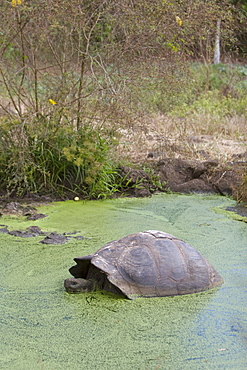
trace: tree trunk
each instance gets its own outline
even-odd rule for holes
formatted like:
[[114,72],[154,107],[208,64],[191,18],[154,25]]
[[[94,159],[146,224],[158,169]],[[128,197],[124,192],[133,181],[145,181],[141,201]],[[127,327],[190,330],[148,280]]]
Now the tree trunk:
[[221,20],[218,20],[217,23],[216,36],[215,40],[214,57],[214,64],[219,64],[220,62],[220,32]]

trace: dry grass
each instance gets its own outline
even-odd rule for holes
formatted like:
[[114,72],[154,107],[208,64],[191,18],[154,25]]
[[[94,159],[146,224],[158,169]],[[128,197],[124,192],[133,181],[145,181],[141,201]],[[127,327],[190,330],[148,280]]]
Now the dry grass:
[[233,159],[238,160],[247,150],[247,124],[245,117],[232,117],[224,118],[224,122],[220,121],[217,117],[195,114],[185,118],[179,118],[162,115],[157,115],[150,117],[143,117],[135,126],[122,128],[118,130],[120,137],[120,142],[118,148],[118,153],[119,157],[127,159],[134,163],[141,163],[146,161],[163,157],[167,157],[204,160],[209,159],[216,159],[220,162],[223,163]]

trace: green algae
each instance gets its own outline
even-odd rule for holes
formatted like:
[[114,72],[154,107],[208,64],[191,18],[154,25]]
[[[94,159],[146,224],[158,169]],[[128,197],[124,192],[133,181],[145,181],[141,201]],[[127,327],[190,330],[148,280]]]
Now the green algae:
[[234,210],[227,209],[220,207],[215,207],[214,210],[217,213],[223,214],[237,221],[247,222],[247,217],[237,213],[237,207],[230,207],[234,209]]
[[[247,224],[233,220],[224,214],[214,212],[214,208],[222,208],[234,205],[234,201],[223,197],[207,196],[163,195],[145,199],[121,199],[101,201],[60,202],[38,208],[40,212],[45,213],[49,217],[35,221],[27,221],[23,218],[2,218],[1,222],[13,229],[24,229],[35,224],[45,231],[75,232],[88,238],[83,240],[72,239],[65,245],[46,245],[38,243],[41,238],[22,238],[0,234],[1,269],[0,310],[1,333],[0,338],[0,368],[13,370],[46,369],[176,369],[245,369],[247,365],[247,341],[246,274]],[[70,295],[64,291],[63,280],[69,276],[68,268],[72,265],[74,257],[94,252],[106,242],[132,233],[150,229],[159,229],[175,235],[193,245],[215,266],[226,282],[221,288],[193,295],[147,299],[126,300],[104,292]]]

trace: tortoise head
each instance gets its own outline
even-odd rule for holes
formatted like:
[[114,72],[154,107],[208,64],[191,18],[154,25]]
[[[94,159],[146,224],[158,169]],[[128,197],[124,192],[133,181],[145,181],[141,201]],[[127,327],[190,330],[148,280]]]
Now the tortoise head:
[[80,278],[69,278],[64,281],[64,286],[67,292],[70,293],[82,293],[91,292],[95,290],[95,282],[92,280],[88,280]]

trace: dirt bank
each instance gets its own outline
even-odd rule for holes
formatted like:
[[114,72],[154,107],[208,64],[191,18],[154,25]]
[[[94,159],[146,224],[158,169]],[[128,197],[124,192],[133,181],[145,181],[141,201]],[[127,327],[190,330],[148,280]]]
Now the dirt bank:
[[152,180],[152,176],[145,172],[140,170],[136,170],[125,166],[121,168],[121,174],[125,179],[129,186],[127,193],[133,196],[150,196],[153,192],[158,190],[163,191],[167,191],[183,193],[207,193],[225,195],[231,195],[236,194],[238,186],[241,182],[241,178],[243,170],[247,165],[247,161],[234,162],[234,161],[221,164],[216,160],[209,160],[205,161],[191,160],[187,161],[182,159],[174,158],[164,158],[153,162],[152,167],[156,176],[160,183],[159,185],[155,186]]

